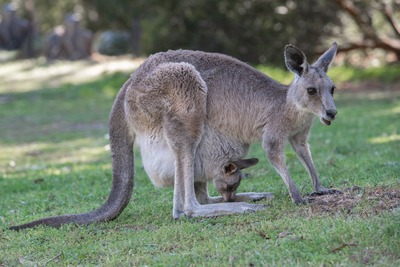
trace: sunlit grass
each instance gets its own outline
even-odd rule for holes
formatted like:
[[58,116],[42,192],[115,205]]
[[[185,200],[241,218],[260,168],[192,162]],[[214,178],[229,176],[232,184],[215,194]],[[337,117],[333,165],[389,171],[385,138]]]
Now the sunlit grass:
[[6,176],[11,173],[16,172],[20,172],[30,170],[34,170],[45,169],[54,165],[59,166],[64,164],[68,165],[75,164],[83,164],[102,159],[109,156],[109,151],[108,140],[100,138],[83,138],[60,142],[51,142],[47,143],[43,142],[35,142],[23,144],[5,145],[0,145],[2,152],[0,156],[0,173]]
[[292,82],[294,75],[288,71],[289,70],[263,65],[261,65],[256,68],[258,69],[266,74],[272,78],[284,84],[289,84]]
[[400,135],[398,134],[393,134],[391,135],[386,135],[369,139],[369,141],[373,144],[380,144],[392,142],[399,142],[400,140]]
[[131,72],[139,66],[143,60],[142,59],[116,58],[111,58],[102,62],[82,61],[71,62],[67,64],[61,61],[51,62],[46,62],[44,58],[38,59],[17,61],[5,64],[0,69],[0,93],[8,93],[27,92],[45,87],[55,87],[60,86],[66,83],[73,84],[78,84],[91,81],[103,75],[108,75],[117,72]]

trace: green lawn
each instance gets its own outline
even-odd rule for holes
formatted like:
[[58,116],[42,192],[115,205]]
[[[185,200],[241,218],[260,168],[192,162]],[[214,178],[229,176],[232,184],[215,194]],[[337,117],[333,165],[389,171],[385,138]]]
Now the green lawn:
[[[136,157],[136,177],[133,198],[120,217],[113,222],[81,226],[67,225],[57,229],[42,227],[15,232],[6,230],[9,226],[53,215],[88,211],[101,205],[107,198],[111,181],[111,167],[107,136],[107,118],[114,98],[120,87],[129,76],[129,72],[113,72],[113,68],[100,71],[98,76],[82,75],[78,79],[75,74],[97,66],[93,63],[58,63],[54,65],[14,62],[0,66],[0,118],[0,230],[0,266],[68,266],[92,266],[303,266],[400,266],[400,90],[395,88],[400,72],[399,67],[392,68],[362,71],[349,68],[332,69],[333,80],[341,82],[362,81],[368,77],[381,82],[385,90],[370,88],[365,92],[353,93],[339,89],[335,97],[339,113],[337,121],[327,128],[316,120],[310,141],[315,163],[324,184],[344,190],[344,195],[317,197],[311,205],[293,206],[283,182],[267,161],[259,143],[252,146],[249,156],[260,157],[260,163],[248,170],[252,177],[242,182],[240,191],[268,191],[275,194],[275,199],[262,201],[268,208],[258,213],[204,219],[182,219],[175,222],[172,218],[172,188],[155,189],[147,178],[138,155]],[[289,168],[296,183],[304,194],[312,191],[310,179],[289,146],[286,154]],[[290,74],[271,68],[264,68],[281,80],[290,81]]]

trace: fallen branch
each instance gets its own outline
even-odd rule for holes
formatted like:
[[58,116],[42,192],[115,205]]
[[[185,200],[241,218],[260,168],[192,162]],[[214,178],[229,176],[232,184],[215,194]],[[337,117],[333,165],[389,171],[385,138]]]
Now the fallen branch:
[[340,246],[331,250],[330,252],[335,253],[340,250],[341,250],[346,247],[351,246],[357,246],[357,244],[355,243],[346,243],[344,244],[343,244]]

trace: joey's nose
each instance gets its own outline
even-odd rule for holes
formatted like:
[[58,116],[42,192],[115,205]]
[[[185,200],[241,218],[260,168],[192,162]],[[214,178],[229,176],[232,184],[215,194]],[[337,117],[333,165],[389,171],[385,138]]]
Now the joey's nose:
[[333,119],[335,118],[337,114],[337,110],[335,109],[329,109],[331,110],[327,110],[326,113],[327,117],[331,118],[329,119]]
[[222,196],[224,200],[224,202],[234,202],[235,200],[235,194],[234,194],[230,192],[227,192],[222,195]]

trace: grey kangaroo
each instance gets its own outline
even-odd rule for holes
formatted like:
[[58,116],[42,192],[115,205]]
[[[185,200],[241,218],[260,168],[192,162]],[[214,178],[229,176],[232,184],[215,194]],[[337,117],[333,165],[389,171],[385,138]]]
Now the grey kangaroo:
[[[315,191],[321,194],[337,192],[323,187],[313,163],[307,142],[314,116],[318,117],[323,124],[330,125],[337,115],[333,97],[335,86],[326,73],[337,51],[336,42],[315,63],[309,64],[303,52],[293,45],[286,45],[284,54],[286,66],[296,76],[290,86],[283,85],[239,60],[220,54],[181,50],[158,53],[149,57],[131,76],[119,92],[112,109],[109,122],[113,178],[109,198],[103,206],[88,213],[64,215],[42,219],[10,228],[16,230],[42,224],[57,227],[65,223],[85,224],[116,219],[130,200],[134,182],[133,143],[139,144],[145,170],[153,183],[159,186],[174,185],[173,218],[184,216],[191,217],[203,216],[207,217],[261,210],[265,205],[242,202],[270,197],[270,193],[246,193],[224,196],[224,192],[235,192],[241,174],[233,175],[235,181],[224,180],[225,174],[233,174],[239,169],[253,165],[255,160],[241,160],[247,152],[250,144],[261,141],[269,160],[283,180],[294,203],[306,203],[291,177],[285,163],[284,147],[287,139],[309,174]],[[215,198],[207,196],[207,177],[215,177],[214,182],[223,196]],[[218,203],[224,200],[234,200],[238,202]]]

